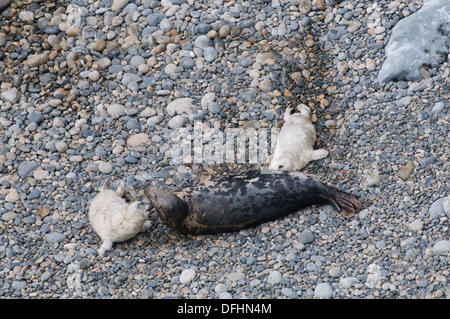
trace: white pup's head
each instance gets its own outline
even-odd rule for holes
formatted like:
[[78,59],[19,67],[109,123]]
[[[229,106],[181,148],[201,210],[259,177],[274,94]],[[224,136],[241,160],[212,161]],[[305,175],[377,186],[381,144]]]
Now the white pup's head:
[[148,216],[149,213],[152,207],[152,205],[150,202],[137,201],[130,203],[127,207],[127,212],[140,215],[144,215]]
[[311,113],[311,111],[309,107],[308,107],[304,104],[299,104],[297,107],[297,109],[301,115],[302,115],[308,118],[309,120]]

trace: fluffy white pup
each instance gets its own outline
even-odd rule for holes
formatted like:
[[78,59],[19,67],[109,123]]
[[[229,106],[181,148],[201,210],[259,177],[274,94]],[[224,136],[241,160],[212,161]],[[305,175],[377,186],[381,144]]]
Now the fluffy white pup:
[[101,257],[107,251],[111,249],[114,242],[122,242],[130,239],[140,232],[148,228],[149,224],[147,220],[151,206],[150,202],[141,202],[137,201],[128,203],[122,197],[126,191],[122,180],[115,191],[112,188],[112,181],[108,180],[100,189],[100,191],[92,200],[89,212],[89,220],[94,230],[101,238],[103,242],[98,252]]
[[269,166],[271,170],[293,171],[303,169],[311,161],[325,158],[329,152],[323,149],[313,150],[316,140],[316,131],[310,119],[310,110],[304,103],[297,106],[299,113],[293,113],[293,108],[288,107],[285,112],[284,117],[285,122],[278,136],[273,158]]

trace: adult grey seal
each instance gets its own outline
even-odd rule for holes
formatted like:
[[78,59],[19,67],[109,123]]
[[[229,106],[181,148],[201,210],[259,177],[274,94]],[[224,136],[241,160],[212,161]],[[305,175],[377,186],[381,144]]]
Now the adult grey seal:
[[162,222],[174,229],[181,234],[206,234],[236,231],[270,221],[297,211],[305,207],[317,204],[333,204],[345,218],[349,218],[362,209],[362,204],[358,197],[324,184],[315,177],[298,172],[278,172],[264,173],[258,170],[254,170],[236,175],[215,176],[202,172],[189,185],[178,192],[174,192],[154,186],[147,187],[144,193],[152,204]]

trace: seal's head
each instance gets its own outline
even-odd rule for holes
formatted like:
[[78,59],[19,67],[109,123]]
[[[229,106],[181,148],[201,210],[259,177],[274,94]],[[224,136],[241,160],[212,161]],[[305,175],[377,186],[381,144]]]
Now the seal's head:
[[154,186],[149,186],[144,192],[145,196],[149,199],[158,214],[160,219],[174,229],[179,230],[184,219],[188,213],[188,208],[185,201],[173,192]]
[[297,107],[297,109],[301,115],[302,115],[308,118],[308,119],[310,118],[310,114],[311,112],[309,107],[308,107],[304,104],[299,104]]
[[292,171],[293,169],[292,160],[287,157],[284,157],[280,156],[276,158],[274,158],[274,159],[271,163],[269,168],[276,171]]

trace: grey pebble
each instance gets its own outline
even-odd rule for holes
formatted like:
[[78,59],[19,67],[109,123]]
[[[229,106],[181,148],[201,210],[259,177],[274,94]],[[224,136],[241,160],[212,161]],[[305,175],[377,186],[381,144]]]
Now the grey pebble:
[[186,116],[182,115],[176,115],[176,116],[169,120],[168,125],[171,129],[177,129],[183,127],[186,123]]
[[3,101],[13,103],[13,104],[18,102],[20,97],[20,91],[16,88],[10,88],[12,89],[8,89],[2,92],[1,91],[0,97]]
[[17,213],[13,212],[7,212],[3,214],[2,213],[2,217],[1,215],[3,221],[7,222],[11,220],[13,220],[18,216]]
[[428,212],[429,216],[431,219],[440,218],[445,216],[444,208],[444,204],[445,198],[439,198],[439,199],[432,203],[432,204],[429,208]]
[[298,237],[298,241],[303,244],[308,244],[313,242],[314,240],[315,239],[313,234],[308,230],[304,230]]
[[314,297],[319,298],[327,299],[332,297],[333,291],[332,287],[327,283],[319,283],[316,287],[314,291]]
[[433,105],[432,109],[431,110],[432,113],[437,114],[438,114],[445,110],[445,106],[444,102],[441,101]]
[[298,295],[293,289],[289,288],[285,288],[287,287],[283,288],[282,287],[281,291],[283,294],[284,295],[289,298],[296,299],[300,297]]
[[30,174],[36,169],[38,168],[38,164],[34,161],[25,161],[21,163],[18,168],[18,174],[21,178],[25,178]]
[[67,236],[59,232],[53,232],[49,234],[46,237],[47,242],[52,243],[59,243],[65,240]]
[[27,284],[25,281],[20,281],[14,280],[11,286],[11,287],[16,290],[21,290],[26,288]]
[[214,48],[210,47],[205,47],[203,51],[204,57],[207,62],[211,62],[215,61],[218,57],[218,53]]
[[29,199],[36,199],[40,197],[41,195],[41,191],[37,189],[33,189],[30,193],[29,195]]
[[188,69],[192,69],[195,65],[195,60],[189,57],[183,57],[180,61],[180,65],[185,68]]
[[449,252],[450,252],[450,240],[441,240],[434,244],[433,249],[433,253],[436,254],[445,254]]
[[138,55],[136,55],[132,57],[130,61],[130,65],[136,68],[138,68],[140,64],[145,64],[145,60],[142,56]]
[[206,35],[201,35],[197,37],[194,43],[195,47],[196,47],[203,50],[204,49],[207,47],[211,47],[211,39]]
[[163,14],[157,12],[155,13],[149,14],[146,19],[147,22],[149,26],[158,26],[163,19],[167,17]]

